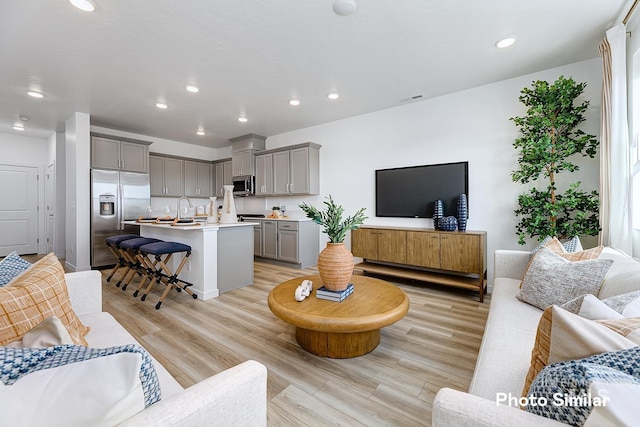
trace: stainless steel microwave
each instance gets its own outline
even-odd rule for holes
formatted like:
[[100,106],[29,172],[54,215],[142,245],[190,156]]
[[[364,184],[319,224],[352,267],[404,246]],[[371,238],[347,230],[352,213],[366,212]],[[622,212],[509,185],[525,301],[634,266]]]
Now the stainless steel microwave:
[[250,175],[240,176],[233,177],[233,192],[234,196],[250,196],[255,194],[255,177]]

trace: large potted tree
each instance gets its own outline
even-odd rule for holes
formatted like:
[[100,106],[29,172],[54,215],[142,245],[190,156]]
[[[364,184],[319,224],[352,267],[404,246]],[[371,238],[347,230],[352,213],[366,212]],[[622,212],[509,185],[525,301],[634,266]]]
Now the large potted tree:
[[327,234],[329,241],[318,257],[318,270],[324,286],[328,289],[334,291],[341,291],[347,288],[353,272],[354,264],[352,253],[345,247],[344,240],[348,232],[359,227],[367,217],[363,214],[366,208],[361,208],[352,216],[347,216],[343,221],[344,208],[340,205],[336,205],[330,194],[324,202],[325,207],[322,211],[305,203],[299,205],[306,215],[316,223],[322,226],[322,232]]
[[519,244],[525,244],[527,238],[537,237],[539,241],[550,235],[563,239],[581,235],[597,235],[600,229],[598,217],[599,209],[598,192],[581,190],[579,181],[570,184],[562,194],[557,187],[556,180],[558,173],[579,171],[579,166],[571,161],[576,155],[593,158],[597,152],[598,142],[594,135],[587,134],[578,127],[584,121],[589,101],[578,102],[577,98],[583,93],[586,83],[577,83],[571,78],[560,77],[552,84],[539,80],[533,82],[532,87],[522,89],[519,99],[527,108],[526,115],[510,118],[520,130],[520,137],[512,144],[519,152],[519,168],[511,173],[512,180],[521,184],[536,183],[547,185],[540,189],[533,186],[518,197],[518,208],[514,211],[521,221],[515,226]]

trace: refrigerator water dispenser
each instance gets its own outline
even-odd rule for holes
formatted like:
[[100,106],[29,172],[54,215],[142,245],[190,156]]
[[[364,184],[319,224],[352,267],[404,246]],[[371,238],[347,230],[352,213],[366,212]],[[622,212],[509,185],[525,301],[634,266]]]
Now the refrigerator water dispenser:
[[115,206],[115,196],[110,194],[104,194],[99,196],[100,210],[100,215],[105,216],[114,215],[115,213],[114,204]]

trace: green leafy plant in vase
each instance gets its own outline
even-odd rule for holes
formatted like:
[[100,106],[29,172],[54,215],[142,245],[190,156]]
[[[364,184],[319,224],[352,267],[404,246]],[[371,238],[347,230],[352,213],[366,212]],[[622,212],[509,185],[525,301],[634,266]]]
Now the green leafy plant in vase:
[[578,127],[584,120],[590,101],[577,102],[577,98],[582,94],[586,85],[560,76],[553,84],[543,81],[534,81],[531,88],[522,88],[519,100],[528,108],[525,116],[510,118],[520,130],[520,136],[512,143],[519,153],[519,169],[511,172],[512,181],[522,184],[547,180],[546,187],[540,189],[533,187],[518,197],[518,208],[514,213],[521,219],[516,226],[519,244],[526,244],[526,237],[536,237],[541,240],[548,236],[564,239],[580,235],[597,235],[600,230],[599,221],[599,200],[597,191],[581,191],[579,181],[569,184],[564,194],[558,191],[556,178],[559,173],[579,171],[579,166],[571,161],[575,155],[593,158],[597,152],[598,142],[595,136],[587,134]]
[[305,212],[306,216],[322,227],[322,232],[329,236],[329,241],[318,257],[318,270],[324,286],[328,289],[334,291],[341,291],[347,288],[352,276],[354,263],[352,254],[345,246],[344,241],[348,232],[361,226],[367,218],[364,214],[365,208],[361,208],[352,216],[348,216],[343,219],[344,209],[341,205],[336,205],[330,194],[324,202],[325,207],[322,211],[305,203],[298,205]]

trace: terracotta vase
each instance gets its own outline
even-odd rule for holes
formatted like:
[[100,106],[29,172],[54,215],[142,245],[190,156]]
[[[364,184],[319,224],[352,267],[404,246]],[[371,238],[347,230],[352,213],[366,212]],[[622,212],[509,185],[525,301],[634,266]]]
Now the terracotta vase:
[[328,289],[334,291],[341,291],[347,288],[352,276],[354,265],[354,261],[352,253],[346,248],[344,243],[327,243],[327,246],[320,253],[318,259],[318,270],[324,286]]

